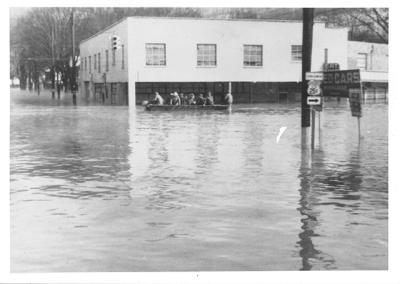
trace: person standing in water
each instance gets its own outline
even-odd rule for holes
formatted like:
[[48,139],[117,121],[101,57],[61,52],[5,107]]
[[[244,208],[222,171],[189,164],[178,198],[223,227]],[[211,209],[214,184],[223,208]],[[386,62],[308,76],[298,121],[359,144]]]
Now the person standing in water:
[[208,91],[206,99],[206,105],[214,105],[214,99],[211,92],[209,91]]
[[226,104],[231,105],[233,104],[233,97],[231,93],[227,93],[224,98]]

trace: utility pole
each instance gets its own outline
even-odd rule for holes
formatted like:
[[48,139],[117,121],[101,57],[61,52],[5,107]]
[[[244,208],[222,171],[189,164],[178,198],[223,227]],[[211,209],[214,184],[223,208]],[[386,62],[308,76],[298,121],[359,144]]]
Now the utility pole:
[[52,99],[56,98],[55,97],[55,62],[54,41],[54,27],[52,27],[51,34],[51,43],[52,61],[52,68],[51,73],[52,79],[51,77],[52,83]]
[[75,33],[74,14],[74,10],[72,7],[71,18],[71,25],[72,45],[72,69],[71,84],[73,99],[73,105],[76,105],[76,86],[77,88],[76,81],[76,69],[75,50]]
[[310,107],[307,103],[307,95],[308,97],[307,89],[308,87],[306,77],[306,73],[311,71],[312,44],[313,38],[313,34],[314,8],[303,8],[303,33],[302,56],[302,98],[301,103],[302,101],[301,116],[301,124],[302,128],[310,127]]

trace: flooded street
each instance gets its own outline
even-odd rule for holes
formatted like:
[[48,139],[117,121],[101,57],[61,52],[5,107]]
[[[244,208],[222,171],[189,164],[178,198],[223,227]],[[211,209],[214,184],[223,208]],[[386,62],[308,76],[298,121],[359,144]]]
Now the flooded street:
[[[43,98],[37,101],[19,93],[12,92],[11,103],[11,272],[129,271],[314,270],[356,270],[388,268],[388,105],[384,103],[364,104],[361,125],[363,138],[359,143],[356,118],[352,117],[348,102],[326,102],[322,113],[320,135],[317,124],[316,148],[313,153],[301,150],[300,103],[286,104],[256,104],[234,105],[232,113],[221,111],[199,112],[145,112],[140,105],[130,111],[128,107],[92,106],[74,106]],[[287,127],[278,144],[276,138],[281,127]]]

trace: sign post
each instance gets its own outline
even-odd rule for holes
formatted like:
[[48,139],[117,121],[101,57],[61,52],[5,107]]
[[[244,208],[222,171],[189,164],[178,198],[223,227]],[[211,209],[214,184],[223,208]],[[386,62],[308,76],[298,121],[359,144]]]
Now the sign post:
[[306,79],[309,80],[308,85],[307,91],[308,95],[307,100],[307,104],[311,106],[311,142],[311,149],[314,149],[315,135],[315,113],[317,107],[318,111],[322,111],[322,109],[321,102],[322,104],[321,95],[321,90],[320,86],[321,82],[323,79],[323,73],[321,72],[307,72],[306,75]]

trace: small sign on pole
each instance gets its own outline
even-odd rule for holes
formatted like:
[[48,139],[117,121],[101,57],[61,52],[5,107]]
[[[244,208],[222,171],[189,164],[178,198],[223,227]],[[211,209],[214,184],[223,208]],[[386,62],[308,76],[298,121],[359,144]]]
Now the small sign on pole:
[[362,99],[361,92],[360,88],[350,88],[349,91],[349,101],[352,114],[352,116],[357,117],[361,117],[362,115],[362,111],[361,107]]
[[321,81],[323,80],[323,73],[321,72],[307,72],[306,75],[306,80]]
[[307,104],[310,105],[320,105],[321,103],[321,97],[319,96],[311,96],[307,97]]

